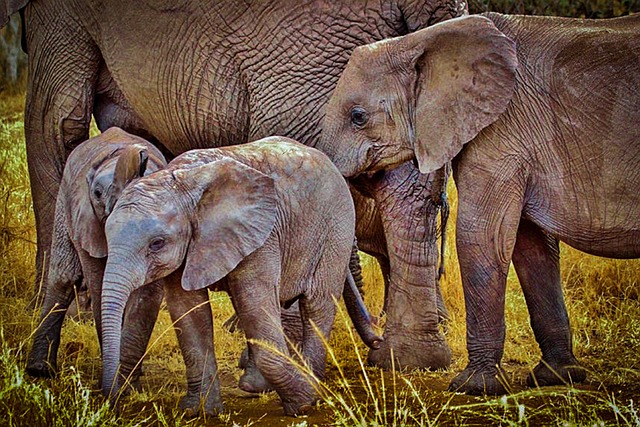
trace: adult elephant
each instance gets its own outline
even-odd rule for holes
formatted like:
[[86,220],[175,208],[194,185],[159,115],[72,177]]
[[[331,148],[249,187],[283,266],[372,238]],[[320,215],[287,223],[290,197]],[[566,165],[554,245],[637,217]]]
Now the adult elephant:
[[[316,1],[286,0],[239,2],[230,0],[213,2],[180,0],[110,1],[39,0],[27,3],[23,11],[26,48],[30,59],[25,126],[28,159],[38,237],[38,272],[46,270],[44,249],[49,246],[54,203],[66,156],[79,142],[86,139],[92,112],[101,130],[114,124],[132,133],[155,137],[170,156],[192,149],[226,145],[273,135],[288,136],[314,147],[318,141],[324,106],[354,46],[400,35],[467,12],[465,2],[457,0],[396,0]],[[385,334],[385,343],[393,343],[399,366],[440,367],[450,363],[450,351],[437,327],[435,221],[424,221],[425,215],[437,211],[426,190],[433,179],[421,177],[411,165],[400,171],[376,177],[372,186],[375,203],[359,204],[358,217],[378,218],[374,223],[383,226],[373,234],[386,242],[390,268],[388,322],[404,326]],[[403,304],[404,313],[394,307],[394,301],[419,298],[421,305]],[[380,364],[390,365],[387,346],[378,351]],[[11,0],[3,9],[21,5]],[[375,205],[374,215],[364,211]]]
[[640,78],[640,15],[608,20],[586,20],[489,14],[450,20],[406,36],[359,48],[354,52],[327,106],[323,142],[318,146],[326,151],[346,177],[386,169],[415,157],[422,172],[431,173],[453,159],[453,172],[458,190],[457,245],[467,313],[467,347],[470,361],[464,371],[453,380],[450,388],[472,394],[504,392],[497,376],[505,338],[504,306],[506,278],[511,260],[519,277],[530,315],[532,328],[542,352],[542,360],[527,379],[531,386],[583,381],[586,375],[573,353],[568,316],[562,293],[559,266],[559,240],[594,255],[622,258],[640,258]]

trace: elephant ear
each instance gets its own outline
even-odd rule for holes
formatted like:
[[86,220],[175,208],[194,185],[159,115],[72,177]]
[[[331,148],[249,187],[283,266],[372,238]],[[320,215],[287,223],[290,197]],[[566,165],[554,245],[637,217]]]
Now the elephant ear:
[[492,21],[482,16],[467,16],[440,23],[408,35],[400,40],[402,52],[408,56],[407,61],[414,67],[415,77],[415,127],[414,150],[421,173],[428,173],[438,170],[457,155],[465,144],[477,136],[480,131],[494,122],[506,110],[515,90],[516,72],[518,64],[515,43],[496,28]]
[[114,174],[114,187],[119,191],[118,195],[126,185],[134,179],[144,176],[147,166],[149,158],[146,147],[138,145],[132,145],[130,146],[126,146],[119,155]]
[[105,212],[108,217],[126,185],[134,179],[144,176],[147,168],[149,157],[146,147],[139,145],[130,145],[123,148],[119,154],[115,168],[113,182],[108,192],[105,196]]
[[192,221],[193,231],[187,254],[182,281],[182,285],[185,290],[198,290],[213,284],[227,275],[247,256],[263,245],[273,229],[276,219],[276,193],[273,179],[259,171],[231,158],[223,158],[214,162],[201,166],[175,172],[176,179],[184,181],[187,188],[194,188],[201,194],[195,207],[195,213]]
[[[73,225],[74,240],[76,240],[80,247],[87,251],[92,258],[103,258],[107,256],[107,244],[103,225],[94,213],[91,203],[88,197],[80,197],[73,205],[77,207],[75,218]],[[87,195],[90,190],[87,187]]]
[[[65,167],[65,191],[69,191],[70,205],[74,211],[75,215],[72,215],[74,240],[93,258],[102,258],[107,256],[107,244],[104,232],[104,226],[94,209],[91,192],[94,191],[93,186],[94,181],[98,175],[99,171],[115,152],[108,153],[105,157],[99,156],[100,160],[93,163],[89,168],[85,176],[85,180],[78,179],[79,171],[72,171],[75,165],[84,162],[76,157],[76,153],[72,152]],[[74,178],[67,179],[67,175]],[[103,192],[102,197],[106,196]]]

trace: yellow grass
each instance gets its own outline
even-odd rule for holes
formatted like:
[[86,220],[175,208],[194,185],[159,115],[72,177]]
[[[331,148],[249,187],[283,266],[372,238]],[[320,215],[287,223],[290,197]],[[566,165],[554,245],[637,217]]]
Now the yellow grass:
[[[327,379],[323,386],[326,399],[309,418],[295,419],[283,417],[275,392],[254,399],[236,389],[241,371],[235,366],[245,341],[240,333],[231,334],[220,327],[233,311],[228,297],[220,293],[211,294],[215,323],[216,349],[227,412],[216,419],[184,420],[176,405],[185,389],[184,367],[168,314],[163,310],[155,329],[145,366],[142,392],[133,394],[125,400],[119,422],[105,404],[98,390],[100,358],[96,334],[92,321],[67,319],[64,326],[59,356],[60,375],[55,380],[37,380],[24,375],[26,355],[38,315],[27,308],[34,284],[35,235],[25,156],[22,115],[24,95],[0,96],[0,425],[189,425],[210,424],[233,425],[441,425],[640,425],[637,407],[640,396],[640,312],[639,292],[640,260],[620,261],[592,257],[562,246],[562,272],[566,298],[573,328],[576,354],[590,372],[590,382],[583,386],[528,390],[521,385],[527,373],[539,360],[539,351],[530,327],[526,307],[514,273],[509,278],[506,311],[508,329],[503,361],[508,379],[514,384],[513,394],[500,398],[473,398],[445,392],[448,381],[466,364],[464,305],[454,244],[447,246],[446,275],[441,283],[451,318],[445,334],[454,354],[454,366],[443,372],[386,373],[365,366],[366,349],[354,336],[348,322],[338,318],[330,343]],[[382,308],[383,285],[379,270],[372,258],[362,255],[367,303],[375,314]],[[449,185],[452,213],[448,241],[453,242],[456,203],[455,188]]]

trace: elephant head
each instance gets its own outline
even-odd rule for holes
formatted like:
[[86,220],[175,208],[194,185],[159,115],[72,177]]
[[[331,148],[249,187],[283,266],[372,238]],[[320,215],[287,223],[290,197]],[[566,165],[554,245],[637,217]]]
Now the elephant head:
[[189,168],[170,168],[139,180],[126,187],[107,220],[105,229],[109,250],[109,256],[104,276],[102,300],[103,326],[103,390],[113,398],[117,396],[119,384],[114,384],[120,350],[122,314],[128,298],[132,291],[155,280],[165,277],[184,265],[181,286],[186,290],[198,290],[213,284],[228,274],[248,255],[264,244],[273,229],[276,219],[276,203],[275,186],[272,178],[231,158],[222,157],[208,163],[196,162]]
[[[107,248],[104,233],[104,224],[113,206],[122,192],[123,188],[134,179],[141,177],[163,168],[167,164],[163,156],[148,144],[119,144],[98,146],[98,151],[92,158],[96,159],[94,163],[89,165],[85,175],[86,187],[82,188],[81,183],[75,183],[76,190],[71,190],[72,206],[78,206],[72,228],[73,239],[94,258],[101,258],[107,256]],[[74,157],[72,157],[69,166],[73,168]],[[86,159],[78,159],[78,162],[86,163]],[[150,149],[152,160],[149,164],[149,153]],[[87,154],[81,152],[78,158]],[[102,139],[102,134],[96,138]]]
[[127,146],[119,152],[115,150],[110,158],[91,169],[86,178],[89,189],[89,199],[95,216],[104,224],[107,218],[126,184],[157,169],[152,167],[148,172],[147,167],[149,156],[145,146]]
[[506,109],[514,92],[517,61],[514,42],[501,33],[489,19],[479,16],[467,16],[443,22],[407,35],[355,48],[327,106],[320,149],[329,155],[342,173],[347,177],[396,166],[415,157],[422,173],[430,173],[445,165],[471,140],[486,127],[495,122]]

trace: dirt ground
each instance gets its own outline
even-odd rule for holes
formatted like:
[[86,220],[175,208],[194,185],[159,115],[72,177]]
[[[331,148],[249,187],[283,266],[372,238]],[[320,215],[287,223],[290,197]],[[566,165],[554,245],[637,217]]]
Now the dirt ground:
[[[499,425],[529,425],[534,426],[557,425],[559,419],[574,419],[575,423],[563,425],[586,425],[580,414],[590,412],[606,425],[628,425],[616,413],[615,402],[638,402],[640,398],[640,383],[630,386],[607,385],[591,379],[582,384],[531,389],[525,386],[525,381],[529,367],[514,364],[502,366],[510,383],[511,392],[508,396],[480,397],[448,392],[447,388],[450,380],[456,375],[454,371],[397,373],[395,381],[397,389],[393,391],[393,374],[369,367],[366,372],[373,381],[373,388],[379,390],[382,377],[387,387],[387,421],[378,425],[453,425],[476,426]],[[355,425],[347,421],[340,423],[331,405],[324,402],[320,403],[307,415],[295,418],[284,416],[278,396],[275,392],[259,395],[247,393],[237,388],[238,372],[221,372],[222,397],[225,405],[225,414],[220,417],[201,417],[191,421],[196,425],[219,426],[316,426]],[[181,391],[175,397],[131,405],[127,408],[141,414],[147,410],[151,416],[153,404],[164,407],[164,412],[180,416],[178,410],[167,412],[166,408],[176,407]],[[394,404],[403,406],[405,410],[414,409],[417,414],[426,407],[425,422],[408,422],[393,418]],[[371,395],[366,390],[364,385],[351,386],[351,392],[363,405],[371,400]],[[337,369],[329,368],[326,382],[336,388],[339,378]],[[348,376],[350,384],[363,384],[361,372]],[[411,392],[417,392],[422,402],[411,408]],[[393,402],[393,395],[399,396],[403,402]],[[366,419],[372,426],[374,417],[369,414]],[[150,366],[151,376],[155,377],[155,368]],[[172,420],[166,419],[170,426]],[[408,380],[410,386],[403,380]]]

